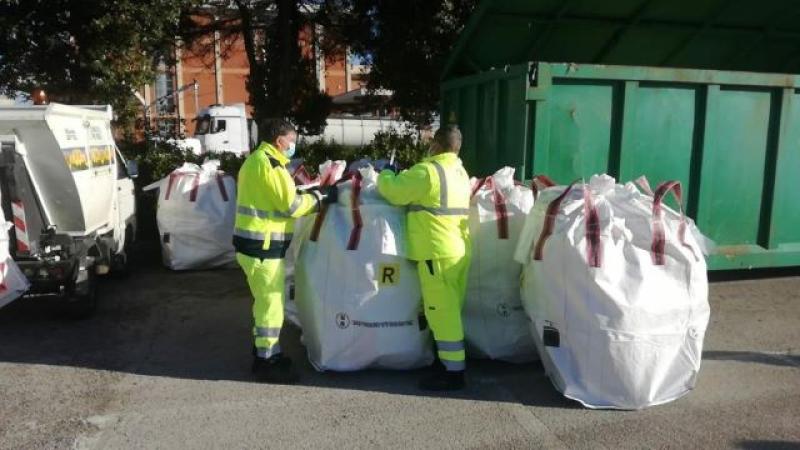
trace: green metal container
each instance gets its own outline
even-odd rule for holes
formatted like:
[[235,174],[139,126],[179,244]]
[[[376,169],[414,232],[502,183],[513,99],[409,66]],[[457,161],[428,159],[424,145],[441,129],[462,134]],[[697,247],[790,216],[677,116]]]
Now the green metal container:
[[624,183],[645,174],[652,184],[673,178],[682,181],[686,211],[718,246],[708,262],[711,269],[800,266],[800,76],[707,70],[565,64],[533,63],[493,70],[443,83],[442,123],[457,122],[465,137],[461,156],[472,175],[484,176],[505,165],[515,167],[519,176],[529,180],[534,174],[545,174],[562,183],[597,173],[608,173]]

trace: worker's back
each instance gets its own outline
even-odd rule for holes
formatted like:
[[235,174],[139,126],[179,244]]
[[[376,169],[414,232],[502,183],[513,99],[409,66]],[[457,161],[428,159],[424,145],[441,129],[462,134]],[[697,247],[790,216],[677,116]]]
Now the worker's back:
[[456,154],[451,152],[445,152],[428,158],[411,169],[416,170],[424,169],[428,174],[429,186],[427,193],[410,203],[407,223],[409,240],[408,245],[409,258],[417,261],[463,256],[469,248],[468,213],[470,198],[470,181],[462,163]]

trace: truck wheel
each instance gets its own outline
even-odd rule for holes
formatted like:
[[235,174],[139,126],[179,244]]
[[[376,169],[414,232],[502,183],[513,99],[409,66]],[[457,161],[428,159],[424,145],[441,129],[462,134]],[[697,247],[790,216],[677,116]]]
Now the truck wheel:
[[76,320],[86,319],[92,316],[96,311],[98,302],[97,283],[97,276],[93,270],[89,270],[88,292],[81,294],[74,294],[66,300],[64,312],[68,318]]

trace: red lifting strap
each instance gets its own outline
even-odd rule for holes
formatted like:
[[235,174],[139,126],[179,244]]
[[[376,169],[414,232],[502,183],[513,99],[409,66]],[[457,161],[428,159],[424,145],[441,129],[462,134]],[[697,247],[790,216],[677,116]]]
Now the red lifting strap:
[[[583,190],[587,253],[587,263],[592,267],[600,267],[602,260],[602,243],[600,237],[600,221],[599,214],[595,206],[588,186],[584,185]],[[533,259],[539,261],[543,260],[543,252],[545,243],[554,231],[556,218],[560,212],[562,203],[572,190],[579,180],[575,180],[555,199],[548,205],[542,231],[535,245]]]
[[321,229],[323,223],[329,206],[328,204],[322,204],[319,211],[316,216],[315,221],[310,234],[309,239],[312,242],[317,242]]
[[[169,174],[167,189],[165,195],[165,200],[169,200],[174,186],[176,182],[185,176],[192,177],[192,187],[190,193],[190,202],[196,202],[199,193],[200,179],[200,173],[188,172],[174,171]],[[224,201],[230,201],[224,183],[224,173],[219,171],[216,175],[216,181],[221,195]]]
[[541,185],[545,188],[556,186],[556,183],[549,177],[545,175],[537,175],[532,178],[530,187],[535,201],[538,197],[540,192],[539,187],[537,183]]
[[535,244],[535,247],[533,259],[539,261],[543,260],[543,251],[545,242],[553,234],[556,219],[560,211],[562,201],[569,195],[578,180],[571,183],[563,192],[548,205],[542,230],[538,239]]
[[5,281],[6,265],[5,263],[0,263],[0,276],[2,279],[0,282],[0,293],[4,293],[8,291],[8,287]]
[[363,222],[360,210],[360,197],[362,178],[360,172],[356,172],[350,176],[353,182],[352,187],[351,210],[354,226],[352,230],[348,241],[347,250],[357,250],[361,237],[361,233],[363,226]]
[[682,187],[680,181],[667,181],[658,186],[653,196],[653,215],[652,220],[653,240],[651,246],[651,252],[654,265],[664,265],[666,261],[665,254],[666,235],[663,220],[663,199],[667,194],[672,193],[677,201],[680,210],[681,220],[678,231],[678,238],[682,246],[690,251],[697,261],[698,257],[694,250],[685,240],[686,228],[686,221],[682,203]]
[[492,199],[495,210],[495,216],[497,220],[498,235],[498,239],[505,240],[509,239],[508,211],[507,206],[506,199],[502,192],[497,187],[492,176],[491,176],[478,180],[478,181],[473,188],[471,196],[473,197],[484,187],[492,190]]
[[602,257],[602,247],[600,237],[601,228],[599,214],[593,202],[590,189],[584,185],[584,213],[586,222],[585,225],[587,261],[590,267],[601,267]]
[[165,200],[169,200],[170,198],[172,189],[175,181],[178,176],[178,172],[173,172],[169,174],[167,189],[165,195]]
[[471,193],[470,198],[473,198],[485,184],[487,179],[488,178],[480,178],[482,179],[477,179],[473,186]]
[[222,172],[218,172],[216,176],[216,181],[222,197],[225,202],[229,202],[229,198],[224,182],[224,173]]
[[[319,211],[316,216],[315,221],[308,239],[313,242],[317,242],[321,229],[323,223],[327,214],[329,206],[328,204],[322,204]],[[334,184],[337,181],[333,179],[334,167],[332,166],[321,175],[320,182],[320,186],[322,187]]]

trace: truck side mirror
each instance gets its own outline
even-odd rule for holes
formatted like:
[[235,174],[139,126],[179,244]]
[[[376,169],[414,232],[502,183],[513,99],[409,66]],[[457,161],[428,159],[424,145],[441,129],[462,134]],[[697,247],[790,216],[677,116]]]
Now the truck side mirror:
[[138,171],[138,165],[137,161],[133,160],[129,160],[127,161],[126,162],[126,170],[129,177],[133,179],[137,178],[139,174]]

